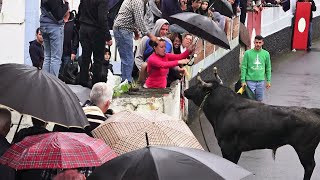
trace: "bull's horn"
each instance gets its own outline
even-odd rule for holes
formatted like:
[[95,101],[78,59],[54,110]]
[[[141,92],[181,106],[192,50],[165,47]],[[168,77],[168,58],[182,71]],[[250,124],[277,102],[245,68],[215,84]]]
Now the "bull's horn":
[[213,69],[215,77],[217,78],[221,86],[222,84],[223,86],[223,81],[222,80],[219,76],[217,72],[217,67],[214,67]]
[[217,74],[217,67],[213,67],[214,73]]
[[197,79],[201,84],[202,86],[207,87],[212,87],[212,83],[207,83],[202,80],[199,74],[198,73]]

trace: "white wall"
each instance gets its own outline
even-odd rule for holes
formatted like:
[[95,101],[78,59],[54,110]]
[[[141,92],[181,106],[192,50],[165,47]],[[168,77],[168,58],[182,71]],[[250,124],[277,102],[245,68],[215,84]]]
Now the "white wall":
[[[286,12],[283,11],[282,7],[278,7],[264,8],[262,12],[261,27],[261,35],[265,37],[270,35],[292,25],[292,19],[294,15],[295,12],[296,0],[291,0],[291,9],[290,9]],[[313,13],[314,17],[319,16],[320,14],[320,0],[314,0],[315,3],[317,7],[317,11]]]
[[0,64],[7,63],[24,63],[24,39],[25,25],[24,21],[25,9],[24,10],[25,4],[25,0],[3,0],[2,12],[0,14]]
[[0,64],[9,63],[24,63],[24,37],[25,27],[24,23],[22,24],[0,24]]

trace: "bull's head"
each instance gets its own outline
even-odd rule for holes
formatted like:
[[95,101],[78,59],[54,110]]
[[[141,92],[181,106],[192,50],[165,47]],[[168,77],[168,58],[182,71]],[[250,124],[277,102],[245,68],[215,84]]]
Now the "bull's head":
[[185,97],[190,100],[191,100],[198,106],[200,106],[203,100],[207,94],[212,93],[214,89],[223,84],[222,81],[217,72],[217,68],[215,66],[214,70],[214,74],[215,78],[207,82],[203,81],[199,73],[197,76],[197,84],[194,85],[190,87],[186,90],[184,92]]

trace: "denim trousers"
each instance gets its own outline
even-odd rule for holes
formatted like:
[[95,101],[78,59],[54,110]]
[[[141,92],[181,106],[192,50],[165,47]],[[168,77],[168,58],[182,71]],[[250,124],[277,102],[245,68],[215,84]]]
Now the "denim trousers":
[[265,81],[246,81],[247,85],[250,89],[255,95],[255,99],[258,101],[263,101],[265,86]]
[[40,29],[41,32],[43,37],[44,53],[44,60],[43,69],[51,74],[56,75],[54,76],[58,77],[61,64],[61,60],[63,51],[64,29],[62,25],[49,25],[45,26],[41,26]]
[[132,82],[132,74],[134,62],[133,43],[133,32],[122,29],[117,28],[113,28],[114,36],[117,48],[118,48],[119,53],[121,61],[121,77],[122,81],[125,81],[126,79],[130,82]]

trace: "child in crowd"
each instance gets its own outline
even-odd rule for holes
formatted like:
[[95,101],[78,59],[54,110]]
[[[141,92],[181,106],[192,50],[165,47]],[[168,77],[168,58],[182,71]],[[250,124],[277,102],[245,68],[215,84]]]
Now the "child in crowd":
[[209,0],[202,0],[201,6],[200,6],[199,10],[200,14],[205,16],[212,17],[212,12],[208,9],[209,7]]

